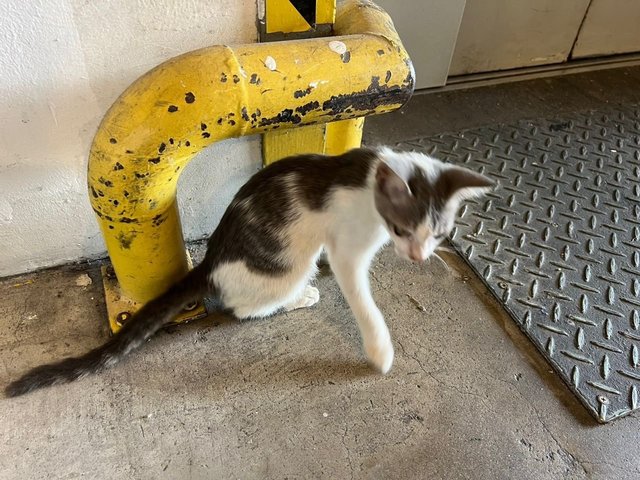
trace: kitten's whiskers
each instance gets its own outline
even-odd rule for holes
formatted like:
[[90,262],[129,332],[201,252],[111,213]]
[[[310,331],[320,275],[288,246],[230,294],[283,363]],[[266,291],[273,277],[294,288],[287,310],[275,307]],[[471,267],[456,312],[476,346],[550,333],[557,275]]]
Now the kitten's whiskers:
[[450,266],[447,263],[443,258],[434,251],[432,254],[432,257],[434,257],[438,259],[445,267],[448,272],[452,271],[451,270]]

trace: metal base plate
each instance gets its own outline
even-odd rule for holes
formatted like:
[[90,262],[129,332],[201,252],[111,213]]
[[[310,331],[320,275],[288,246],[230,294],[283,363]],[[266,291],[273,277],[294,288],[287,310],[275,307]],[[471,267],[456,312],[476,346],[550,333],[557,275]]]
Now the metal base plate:
[[553,367],[557,373],[598,421],[607,422],[640,408],[640,107],[620,107],[565,118],[486,127],[399,143],[398,148],[419,150],[444,160],[463,165],[487,175],[500,184],[489,196],[463,205],[451,241]]
[[[116,277],[111,266],[103,265],[101,271],[105,294],[105,300],[108,316],[109,326],[112,333],[117,333],[122,326],[136,311],[140,309],[143,305],[130,299],[122,294]],[[204,301],[199,301],[192,309],[186,310],[177,316],[171,324],[183,323],[189,321],[205,317],[207,313]]]

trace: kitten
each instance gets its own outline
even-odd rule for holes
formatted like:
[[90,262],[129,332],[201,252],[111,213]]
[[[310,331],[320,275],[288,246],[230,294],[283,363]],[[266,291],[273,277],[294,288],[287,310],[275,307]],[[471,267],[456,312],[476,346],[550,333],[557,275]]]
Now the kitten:
[[182,279],[137,312],[110,341],[82,356],[35,368],[6,388],[7,396],[18,396],[39,388],[72,381],[114,365],[173,319],[186,305],[205,296],[215,296],[239,318],[266,317],[280,310],[288,311],[314,305],[319,299],[318,290],[309,284],[316,272],[316,261],[324,250],[339,285],[357,321],[367,357],[373,366],[383,373],[389,371],[393,361],[394,351],[387,326],[370,293],[368,270],[375,253],[391,239],[399,256],[414,261],[422,261],[429,257],[453,227],[456,212],[464,199],[482,194],[494,185],[492,180],[466,169],[449,165],[419,153],[397,153],[387,148],[373,150],[360,148],[339,156],[303,155],[283,159],[256,173],[237,193],[210,239],[205,259]]

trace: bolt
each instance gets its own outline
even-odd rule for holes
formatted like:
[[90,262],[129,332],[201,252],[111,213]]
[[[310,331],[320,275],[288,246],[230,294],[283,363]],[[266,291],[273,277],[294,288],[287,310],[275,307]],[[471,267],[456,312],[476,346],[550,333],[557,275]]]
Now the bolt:
[[184,308],[185,311],[191,311],[195,309],[198,305],[198,303],[197,301],[193,301],[193,302],[187,304]]
[[114,279],[116,275],[115,276],[115,271],[113,267],[111,266],[107,266],[106,269],[106,277],[109,279]]
[[123,326],[131,317],[131,313],[129,312],[124,311],[119,313],[116,318],[116,322],[119,326]]

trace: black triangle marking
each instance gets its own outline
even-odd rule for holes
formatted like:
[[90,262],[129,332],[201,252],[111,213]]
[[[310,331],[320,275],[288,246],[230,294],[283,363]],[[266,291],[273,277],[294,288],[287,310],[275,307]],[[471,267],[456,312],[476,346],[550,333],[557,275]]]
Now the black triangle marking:
[[290,2],[297,10],[302,16],[309,24],[313,29],[316,23],[316,0],[289,0]]

